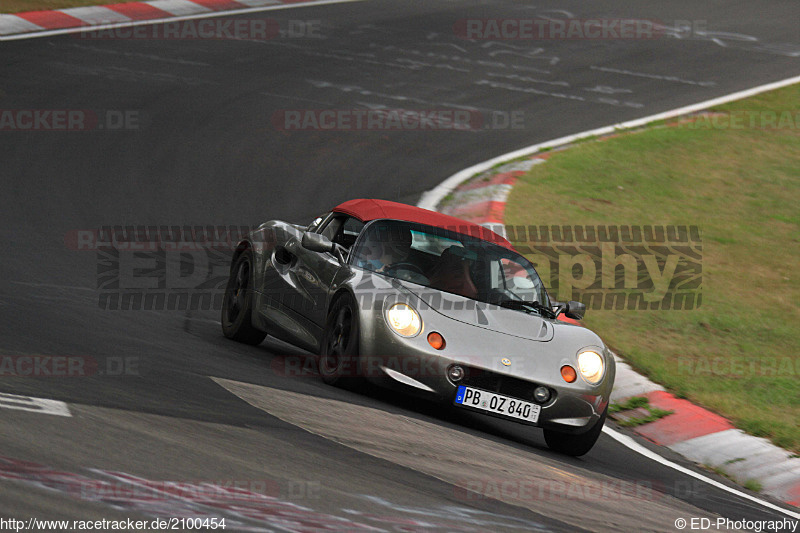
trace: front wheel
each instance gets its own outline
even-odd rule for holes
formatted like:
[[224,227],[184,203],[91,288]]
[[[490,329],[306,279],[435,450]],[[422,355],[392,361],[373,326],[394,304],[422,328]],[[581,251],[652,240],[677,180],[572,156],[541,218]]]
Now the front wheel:
[[253,293],[252,284],[252,268],[253,262],[252,253],[248,250],[241,254],[231,271],[224,295],[222,307],[221,322],[223,333],[226,337],[247,344],[256,345],[262,342],[267,335],[253,326],[251,321]]
[[351,387],[357,383],[358,379],[359,345],[359,327],[357,310],[353,300],[349,295],[344,295],[336,300],[328,315],[325,330],[320,348],[319,365],[319,372],[324,382],[330,385],[346,387]]
[[572,456],[581,456],[589,452],[596,442],[602,430],[606,417],[608,408],[606,408],[600,418],[590,430],[581,434],[568,434],[549,429],[544,429],[544,438],[549,448],[560,453]]

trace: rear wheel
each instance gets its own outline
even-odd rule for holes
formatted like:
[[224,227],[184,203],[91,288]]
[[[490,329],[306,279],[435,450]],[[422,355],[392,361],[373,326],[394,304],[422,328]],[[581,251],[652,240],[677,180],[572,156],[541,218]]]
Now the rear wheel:
[[329,313],[326,322],[326,326],[320,349],[319,364],[319,372],[324,382],[331,385],[351,387],[357,384],[358,380],[359,346],[359,334],[358,313],[353,299],[348,295],[343,295],[336,300]]
[[227,284],[222,305],[221,321],[223,332],[226,337],[246,344],[257,345],[265,339],[266,333],[254,327],[251,321],[253,292],[252,285],[252,270],[253,260],[252,253],[248,250],[240,255],[235,264]]
[[608,409],[606,408],[600,418],[590,430],[581,434],[572,434],[564,433],[549,429],[544,429],[544,438],[549,448],[555,451],[572,456],[580,456],[589,452],[598,439],[604,425]]

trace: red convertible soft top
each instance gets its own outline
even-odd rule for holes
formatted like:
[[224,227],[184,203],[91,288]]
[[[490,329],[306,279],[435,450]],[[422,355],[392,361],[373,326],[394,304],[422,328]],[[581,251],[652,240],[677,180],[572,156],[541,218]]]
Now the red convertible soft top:
[[509,249],[514,249],[509,241],[486,227],[454,217],[425,209],[391,201],[371,199],[355,199],[343,203],[334,208],[333,211],[343,213],[354,217],[364,222],[379,219],[386,219],[399,220],[423,224],[441,228],[458,233],[474,237],[503,246]]

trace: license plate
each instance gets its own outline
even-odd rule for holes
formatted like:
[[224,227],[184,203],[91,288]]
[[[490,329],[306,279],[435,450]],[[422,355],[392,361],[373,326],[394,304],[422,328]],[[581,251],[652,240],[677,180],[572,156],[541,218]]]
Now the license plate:
[[540,414],[541,406],[537,404],[483,390],[473,388],[461,385],[458,389],[455,400],[456,405],[464,406],[526,421],[536,423]]

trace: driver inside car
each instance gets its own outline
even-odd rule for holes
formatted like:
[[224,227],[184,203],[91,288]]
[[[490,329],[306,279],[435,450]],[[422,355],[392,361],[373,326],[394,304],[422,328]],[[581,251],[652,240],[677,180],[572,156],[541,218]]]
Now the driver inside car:
[[[411,232],[405,228],[391,227],[393,228],[378,228],[377,235],[371,235],[372,239],[361,247],[360,253],[355,262],[359,267],[381,273],[385,272],[390,268],[407,260],[410,252],[412,241]],[[380,231],[386,229],[390,231]]]

